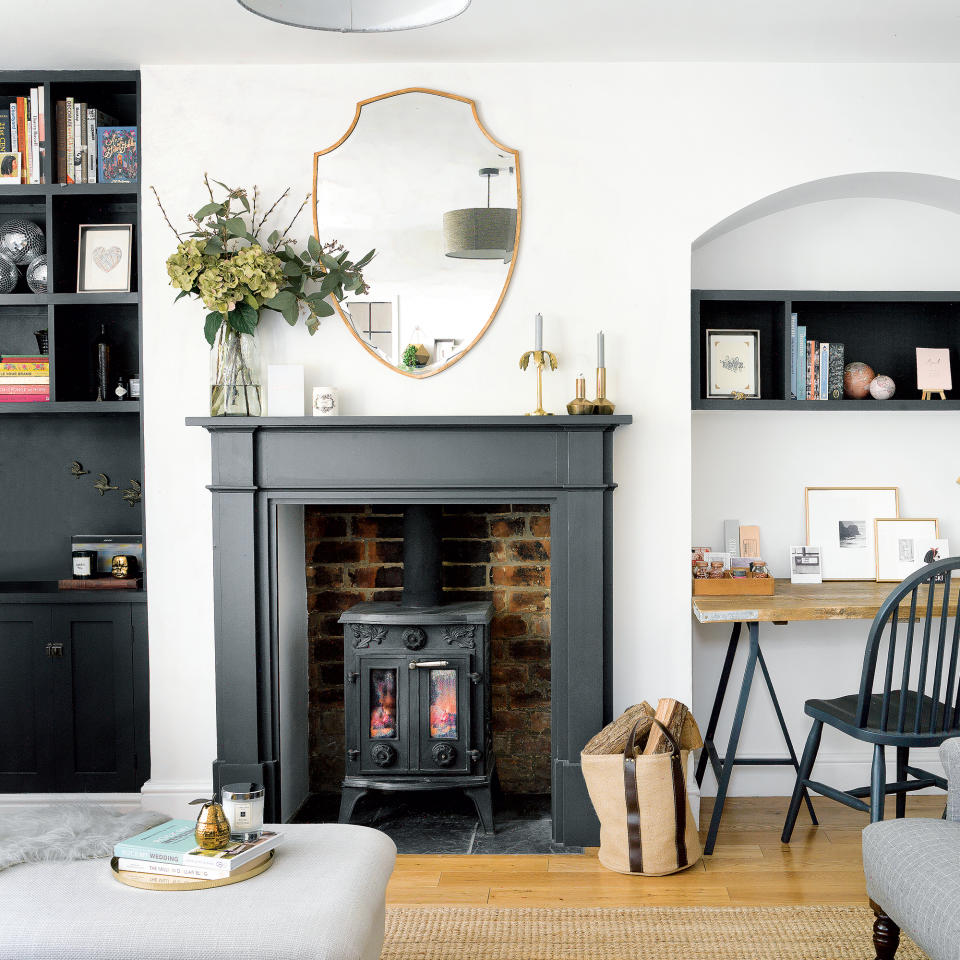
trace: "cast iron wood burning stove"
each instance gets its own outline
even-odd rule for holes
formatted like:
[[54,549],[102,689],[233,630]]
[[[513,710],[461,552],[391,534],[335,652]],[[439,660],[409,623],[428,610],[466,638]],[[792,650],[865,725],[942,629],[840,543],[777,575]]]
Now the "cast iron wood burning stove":
[[357,801],[368,791],[462,789],[473,801],[485,831],[494,831],[491,790],[496,765],[492,750],[490,691],[490,627],[494,609],[490,602],[441,603],[440,506],[414,505],[406,508],[404,519],[404,588],[401,602],[370,602],[357,604],[339,617],[344,629],[346,775],[343,782],[339,822],[348,822]]

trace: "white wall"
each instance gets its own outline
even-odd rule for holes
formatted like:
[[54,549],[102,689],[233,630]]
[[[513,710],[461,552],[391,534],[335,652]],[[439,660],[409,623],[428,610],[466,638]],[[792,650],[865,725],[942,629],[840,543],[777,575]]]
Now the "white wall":
[[[906,170],[960,177],[960,130],[955,122],[960,71],[952,66],[498,64],[143,68],[143,180],[159,188],[171,215],[195,209],[203,202],[202,170],[227,181],[308,190],[313,151],[334,141],[348,127],[358,99],[413,84],[474,96],[492,135],[521,150],[525,219],[514,278],[500,314],[479,346],[449,371],[422,382],[401,377],[369,358],[339,321],[327,321],[315,339],[275,318],[261,333],[265,361],[307,363],[309,382],[338,384],[348,414],[515,413],[530,409],[535,382],[516,368],[520,353],[531,346],[533,314],[545,314],[545,345],[558,353],[561,369],[544,377],[546,406],[559,412],[573,393],[574,375],[592,370],[595,330],[607,330],[608,395],[636,421],[616,434],[615,707],[668,694],[689,702],[693,691],[689,587],[691,423],[689,408],[689,306],[691,242],[711,225],[760,197],[802,181],[861,170]],[[184,557],[210,557],[209,437],[182,424],[184,416],[206,412],[207,356],[201,333],[203,308],[183,301],[174,306],[162,264],[174,241],[155,209],[145,203],[144,230],[146,491],[151,645],[153,800],[175,808],[176,784],[208,779],[215,750],[211,576],[202,560],[184,577]]]
[[[692,416],[693,534],[695,543],[720,543],[724,516],[761,526],[761,550],[776,576],[789,577],[788,547],[805,541],[803,489],[806,485],[898,485],[901,516],[939,516],[941,534],[960,548],[960,494],[955,481],[960,465],[930,453],[942,448],[944,431],[954,434],[960,426],[960,414],[939,412],[906,412],[697,412]],[[927,205],[882,199],[851,199],[816,203],[768,216],[713,240],[693,253],[693,285],[698,288],[875,289],[960,289],[960,215]],[[811,722],[803,713],[804,699],[836,696],[857,691],[868,624],[860,621],[761,627],[764,650],[795,745],[801,749]],[[871,749],[826,728],[815,774],[824,781],[846,787],[868,783]],[[708,714],[725,648],[726,629],[696,625],[694,631],[694,699],[701,717]],[[754,690],[740,747],[743,756],[784,754],[774,711],[761,682]],[[792,774],[786,767],[738,769],[733,786],[735,794],[783,795],[792,789]],[[720,724],[727,732],[733,709],[732,697]],[[937,767],[936,751],[929,751],[922,764]],[[714,793],[712,778],[703,792]],[[742,653],[734,672],[742,670]]]

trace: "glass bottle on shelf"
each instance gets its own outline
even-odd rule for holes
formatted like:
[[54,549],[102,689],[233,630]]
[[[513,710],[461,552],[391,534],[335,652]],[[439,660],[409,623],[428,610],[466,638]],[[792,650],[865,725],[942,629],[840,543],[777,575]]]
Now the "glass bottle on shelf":
[[110,366],[111,344],[105,330],[105,322],[100,323],[100,333],[94,344],[94,353],[97,387],[96,401],[107,401],[110,381]]

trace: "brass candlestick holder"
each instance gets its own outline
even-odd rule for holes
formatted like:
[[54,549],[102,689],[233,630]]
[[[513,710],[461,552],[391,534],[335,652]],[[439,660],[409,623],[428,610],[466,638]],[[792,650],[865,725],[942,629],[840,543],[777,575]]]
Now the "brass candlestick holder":
[[519,363],[521,370],[526,370],[532,356],[537,370],[537,407],[533,412],[525,415],[553,415],[542,408],[542,374],[544,366],[548,364],[551,370],[557,370],[558,362],[554,353],[543,350],[531,350],[522,355]]
[[593,402],[595,406],[594,414],[599,415],[612,415],[616,406],[606,397],[606,367],[597,367],[597,396]]

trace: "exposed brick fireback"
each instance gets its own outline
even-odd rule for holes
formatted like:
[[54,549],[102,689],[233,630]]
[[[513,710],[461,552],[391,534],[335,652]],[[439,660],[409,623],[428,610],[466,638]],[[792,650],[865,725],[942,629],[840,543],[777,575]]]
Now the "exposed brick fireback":
[[[542,793],[550,791],[550,515],[546,504],[453,505],[444,508],[442,545],[445,600],[489,599],[495,606],[492,630],[492,689],[494,745],[501,784],[507,792]],[[315,793],[337,789],[344,772],[344,736],[342,628],[336,621],[342,611],[361,601],[400,600],[402,584],[402,507],[385,506],[345,507],[307,506],[305,516],[310,665],[310,787]]]

